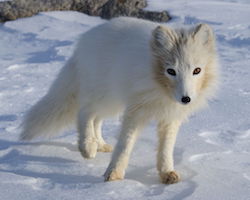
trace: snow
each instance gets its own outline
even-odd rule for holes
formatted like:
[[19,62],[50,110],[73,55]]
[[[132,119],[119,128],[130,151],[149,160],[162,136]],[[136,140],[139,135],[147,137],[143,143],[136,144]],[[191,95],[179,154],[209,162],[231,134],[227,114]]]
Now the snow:
[[[198,200],[250,200],[250,194],[250,72],[249,68],[250,58],[250,4],[248,0],[236,0],[232,1],[220,0],[209,1],[195,0],[191,1],[183,0],[176,1],[172,0],[150,0],[148,9],[155,10],[169,10],[174,17],[169,26],[188,26],[198,23],[208,23],[214,28],[217,38],[218,50],[221,66],[221,88],[216,98],[210,102],[210,106],[192,116],[187,123],[183,124],[179,133],[175,150],[175,162],[176,170],[182,175],[182,182],[172,185],[160,184],[155,164],[157,139],[155,131],[155,124],[151,123],[143,132],[134,149],[126,175],[126,180],[104,183],[102,175],[110,160],[110,153],[99,153],[95,159],[84,161],[77,149],[77,133],[73,130],[65,133],[49,141],[23,142],[18,142],[19,126],[25,111],[44,95],[60,69],[72,53],[79,34],[105,21],[97,17],[92,17],[76,12],[55,12],[41,13],[30,18],[21,19],[0,25],[0,124],[0,199],[89,199],[138,199],[177,200],[181,199]],[[114,145],[118,136],[120,120],[110,119],[105,123],[103,128],[105,140]]]

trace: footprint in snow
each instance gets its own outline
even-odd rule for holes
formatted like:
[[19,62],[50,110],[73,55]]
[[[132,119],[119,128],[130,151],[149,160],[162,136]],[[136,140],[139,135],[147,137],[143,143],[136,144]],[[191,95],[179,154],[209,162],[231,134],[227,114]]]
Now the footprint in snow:
[[189,157],[189,162],[205,161],[210,160],[217,160],[224,155],[227,155],[232,153],[232,151],[228,150],[229,151],[219,152],[211,152],[205,153],[195,154]]
[[243,142],[247,142],[245,141],[250,140],[250,128],[249,130],[243,131],[231,131],[233,130],[218,132],[203,132],[198,135],[203,138],[205,141],[207,143],[219,146],[230,146]]
[[249,145],[250,139],[250,129],[249,129],[245,131],[234,131],[228,130],[230,131],[214,132],[203,132],[198,135],[203,138],[206,143],[220,147],[221,147],[222,151],[218,151],[218,148],[216,151],[212,152],[206,152],[192,155],[189,157],[189,161],[192,162],[214,160],[222,160],[226,158],[228,154],[232,157],[234,156],[241,155],[245,157],[250,151]]

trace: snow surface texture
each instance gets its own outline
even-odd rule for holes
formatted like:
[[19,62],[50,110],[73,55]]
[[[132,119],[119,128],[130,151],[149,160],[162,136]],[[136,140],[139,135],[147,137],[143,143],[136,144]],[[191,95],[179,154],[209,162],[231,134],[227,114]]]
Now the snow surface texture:
[[[75,12],[60,12],[42,13],[36,16],[6,23],[0,26],[0,148],[0,199],[77,199],[85,200],[98,199],[134,199],[180,200],[178,199],[201,200],[250,200],[250,194],[250,65],[250,5],[248,0],[218,1],[150,0],[149,9],[157,10],[168,9],[175,17],[168,25],[175,26],[191,25],[202,22],[210,24],[215,30],[218,41],[218,50],[221,60],[221,88],[217,98],[210,103],[210,107],[192,116],[188,123],[183,124],[178,137],[175,152],[175,167],[182,177],[181,183],[167,186],[160,183],[155,165],[156,149],[157,141],[154,123],[150,124],[143,132],[136,145],[130,161],[125,180],[104,183],[102,176],[110,160],[110,153],[99,153],[94,160],[84,160],[76,149],[77,134],[73,130],[49,141],[23,143],[18,141],[19,127],[23,114],[39,99],[44,95],[60,69],[71,54],[80,32],[81,33],[104,21],[97,17],[91,17]],[[108,120],[103,128],[105,138],[110,144],[115,144],[120,124],[119,120]]]

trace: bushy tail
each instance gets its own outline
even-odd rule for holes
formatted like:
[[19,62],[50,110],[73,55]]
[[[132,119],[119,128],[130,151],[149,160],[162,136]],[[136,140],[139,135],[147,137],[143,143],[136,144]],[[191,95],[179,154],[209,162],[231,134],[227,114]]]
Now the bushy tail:
[[78,107],[78,88],[76,72],[75,67],[73,60],[69,60],[67,64],[63,68],[59,74],[57,79],[55,80],[47,94],[36,104],[29,110],[23,121],[22,126],[22,132],[20,136],[20,140],[30,140],[39,136],[46,137],[50,137],[58,133],[71,124],[75,121],[77,113]]

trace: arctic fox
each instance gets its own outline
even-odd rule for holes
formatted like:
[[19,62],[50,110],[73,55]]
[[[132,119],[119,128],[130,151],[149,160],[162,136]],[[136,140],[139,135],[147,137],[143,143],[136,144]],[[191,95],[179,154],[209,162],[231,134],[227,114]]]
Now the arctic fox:
[[76,122],[79,135],[79,150],[84,158],[95,158],[97,151],[108,152],[112,151],[112,146],[106,143],[102,137],[101,128],[103,119],[123,112],[123,120],[120,135],[110,163],[104,175],[106,181],[123,179],[131,152],[139,132],[148,121],[154,118],[158,123],[158,133],[159,141],[157,159],[157,167],[162,182],[168,184],[176,183],[180,179],[178,174],[174,171],[173,152],[177,133],[180,125],[191,113],[206,104],[207,99],[212,96],[217,84],[217,63],[215,43],[215,39],[212,29],[207,24],[201,24],[188,29],[173,29],[164,25],[139,19],[122,17],[117,18],[98,26],[83,34],[80,39],[73,55],[62,69],[46,96],[30,109],[23,122],[23,129],[20,137],[24,140],[29,140],[39,136],[51,136],[61,131],[68,125]]

